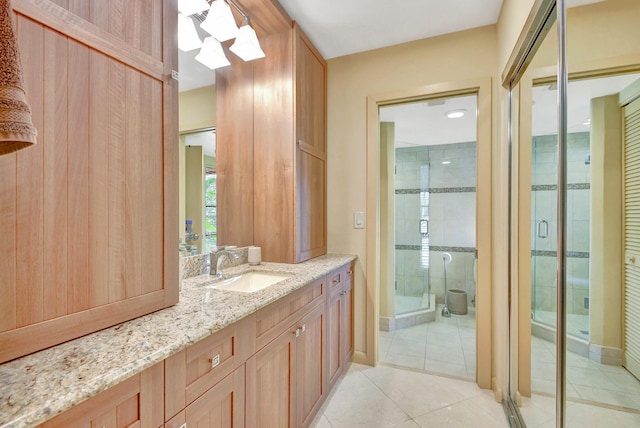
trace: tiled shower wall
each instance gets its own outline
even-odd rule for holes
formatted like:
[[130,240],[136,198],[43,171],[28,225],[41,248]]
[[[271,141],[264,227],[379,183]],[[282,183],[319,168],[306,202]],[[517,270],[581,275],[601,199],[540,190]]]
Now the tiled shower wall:
[[[532,303],[534,310],[556,311],[556,293],[557,189],[557,135],[533,137],[532,186],[532,281],[533,290]],[[569,134],[567,154],[568,165],[567,174],[568,181],[567,200],[567,308],[568,314],[588,315],[589,311],[585,301],[589,296],[590,187],[591,175],[590,167],[585,161],[590,152],[590,137],[588,132]],[[537,229],[538,223],[543,220],[548,223],[548,236],[544,238],[537,237]]]
[[[470,142],[396,149],[396,164],[397,170],[395,183],[396,223],[396,267],[397,295],[418,296],[428,292],[429,283],[431,293],[436,294],[437,303],[444,303],[444,279],[443,252],[449,252],[454,260],[447,266],[447,287],[466,290],[469,307],[475,295],[474,269],[475,227],[476,143]],[[419,223],[421,216],[421,206],[428,204],[429,232],[428,244],[424,243],[419,231]],[[428,203],[423,194],[421,199],[421,189],[428,189]]]

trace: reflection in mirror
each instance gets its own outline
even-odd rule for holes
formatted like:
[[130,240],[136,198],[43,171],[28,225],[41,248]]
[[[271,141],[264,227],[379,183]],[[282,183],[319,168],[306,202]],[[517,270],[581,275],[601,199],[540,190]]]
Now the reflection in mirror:
[[181,255],[192,255],[209,252],[211,247],[215,245],[217,236],[216,223],[217,206],[216,171],[215,129],[208,129],[182,135],[185,154],[185,166],[184,195],[185,203],[184,238],[181,242]]

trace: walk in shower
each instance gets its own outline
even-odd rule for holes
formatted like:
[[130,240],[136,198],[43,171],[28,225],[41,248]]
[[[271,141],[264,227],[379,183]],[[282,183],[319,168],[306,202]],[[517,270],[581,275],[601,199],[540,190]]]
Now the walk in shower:
[[381,150],[383,160],[381,166],[381,186],[386,189],[381,203],[383,223],[381,229],[388,238],[381,256],[388,268],[381,290],[381,328],[392,330],[435,320],[436,306],[444,304],[445,294],[443,254],[450,253],[452,260],[447,266],[447,287],[466,293],[466,307],[473,307],[475,296],[475,262],[476,152],[476,95],[406,103],[380,108]]

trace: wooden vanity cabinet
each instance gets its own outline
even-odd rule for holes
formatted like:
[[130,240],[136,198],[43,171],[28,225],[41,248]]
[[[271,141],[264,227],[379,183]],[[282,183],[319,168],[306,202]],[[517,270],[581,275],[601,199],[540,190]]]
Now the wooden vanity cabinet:
[[245,391],[245,368],[244,364],[223,379],[179,413],[164,424],[164,428],[188,428],[192,427],[205,428],[245,428],[245,405],[244,401]]
[[251,427],[308,427],[327,394],[327,386],[325,373],[326,309],[324,302],[321,302],[301,319],[290,325],[275,339],[258,352],[247,361],[246,406],[246,424]]
[[328,276],[329,292],[327,315],[328,319],[328,354],[327,358],[328,368],[328,377],[329,389],[333,386],[343,372],[350,360],[353,350],[352,307],[353,303],[352,296],[352,286],[353,266],[350,264],[335,271]]
[[[255,323],[253,314],[165,359],[165,420],[171,420],[178,414],[186,409],[186,417],[197,414],[204,418],[199,411],[187,410],[196,402],[208,402],[217,397],[223,399],[225,394],[239,394],[238,383],[241,379],[244,386],[244,362],[254,351],[252,328]],[[234,371],[242,370],[242,376]],[[210,391],[218,389],[223,393]],[[201,408],[203,403],[194,408]],[[215,424],[211,427],[220,426]]]
[[40,425],[41,428],[73,428],[77,427],[134,428],[156,428],[163,425],[164,371],[164,364],[161,362],[108,389],[80,404]]

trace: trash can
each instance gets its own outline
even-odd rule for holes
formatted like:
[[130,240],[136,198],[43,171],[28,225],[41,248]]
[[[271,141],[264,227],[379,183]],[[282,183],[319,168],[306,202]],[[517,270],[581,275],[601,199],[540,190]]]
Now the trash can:
[[463,315],[467,314],[467,294],[464,290],[456,289],[450,289],[447,293],[447,304],[449,311],[453,314],[459,315]]

